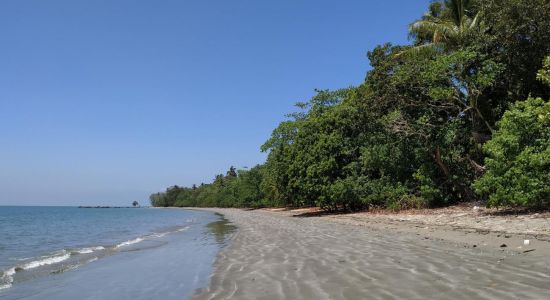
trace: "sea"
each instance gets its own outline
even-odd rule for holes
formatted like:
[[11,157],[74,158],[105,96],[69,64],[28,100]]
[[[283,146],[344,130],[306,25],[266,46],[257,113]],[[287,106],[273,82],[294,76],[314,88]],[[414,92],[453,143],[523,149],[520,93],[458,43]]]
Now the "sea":
[[0,206],[0,299],[80,299],[185,299],[191,296],[195,290],[207,286],[217,254],[226,245],[236,228],[220,215],[205,211],[153,208],[101,208]]

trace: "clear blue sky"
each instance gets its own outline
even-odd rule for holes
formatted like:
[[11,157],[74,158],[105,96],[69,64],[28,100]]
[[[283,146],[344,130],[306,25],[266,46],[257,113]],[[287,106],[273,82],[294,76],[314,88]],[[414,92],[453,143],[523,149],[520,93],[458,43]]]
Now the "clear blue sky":
[[426,11],[429,0],[348,1],[168,0],[163,1],[111,0],[48,0],[2,0],[0,8],[0,205],[64,205],[99,204],[126,205],[135,199],[145,204],[149,194],[174,184],[183,185],[210,181],[216,173],[225,173],[229,166],[252,166],[266,160],[258,148],[269,136],[273,128],[292,110],[295,102],[309,99],[315,88],[332,89],[361,84],[369,67],[366,53],[379,43],[407,43],[407,25]]

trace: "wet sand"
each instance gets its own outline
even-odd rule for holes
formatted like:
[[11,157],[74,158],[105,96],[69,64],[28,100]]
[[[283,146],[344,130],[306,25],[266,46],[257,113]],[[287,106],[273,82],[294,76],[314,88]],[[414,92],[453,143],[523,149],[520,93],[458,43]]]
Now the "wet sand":
[[[230,209],[212,209],[222,214],[239,228],[230,245],[219,254],[209,287],[197,291],[191,299],[550,299],[550,254],[539,240],[535,251],[523,252],[531,249],[515,247],[521,237],[508,237],[478,233],[468,233],[442,228],[432,230],[427,226],[416,226],[412,223],[402,222],[386,226],[384,222],[369,225],[364,222],[326,217],[293,217],[291,212],[249,211]],[[510,244],[505,247],[496,247],[502,237]]]

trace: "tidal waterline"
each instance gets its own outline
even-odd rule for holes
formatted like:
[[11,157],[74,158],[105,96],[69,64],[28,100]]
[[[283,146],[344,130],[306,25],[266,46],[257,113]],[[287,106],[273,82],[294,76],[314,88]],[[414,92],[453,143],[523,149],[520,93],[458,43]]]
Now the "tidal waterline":
[[[11,252],[2,251],[1,269],[5,288],[0,291],[0,299],[186,299],[195,289],[206,286],[217,254],[227,243],[227,236],[235,230],[223,217],[210,212],[175,209],[117,209],[40,208],[19,208],[18,216],[42,214],[59,214],[61,210],[65,218],[56,218],[56,226],[46,228],[42,234],[47,236],[53,228],[57,227],[66,234],[70,232],[76,236],[66,237],[64,243],[55,243],[46,239],[40,242],[47,241],[41,250],[25,251],[15,246],[19,241],[20,246],[39,243],[28,239],[36,239],[37,233],[23,235],[18,239],[11,233],[0,241],[0,247]],[[13,208],[0,208],[0,221],[4,225],[15,218],[5,216],[18,210]],[[90,229],[91,219],[112,220],[114,216],[120,217],[110,225],[102,224]],[[27,220],[19,223],[19,227],[28,226],[37,221]],[[9,226],[0,226],[3,236]],[[23,256],[34,251],[38,253],[31,257]],[[98,230],[104,231],[108,228],[107,232],[91,234]],[[98,217],[108,213],[109,218]],[[25,233],[20,227],[17,233]],[[71,230],[63,230],[65,225]]]
[[213,213],[221,219],[210,223],[206,226],[208,229],[208,233],[213,235],[219,245],[226,246],[227,236],[233,233],[237,228],[237,227],[230,223],[225,217],[225,216],[219,213]]

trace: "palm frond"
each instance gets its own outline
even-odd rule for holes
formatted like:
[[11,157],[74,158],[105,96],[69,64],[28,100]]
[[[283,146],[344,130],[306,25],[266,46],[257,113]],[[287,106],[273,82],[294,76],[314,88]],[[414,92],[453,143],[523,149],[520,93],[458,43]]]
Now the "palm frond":
[[438,52],[442,50],[443,44],[441,43],[430,43],[426,44],[421,45],[408,48],[401,51],[394,56],[396,58],[403,58],[424,57],[431,56]]
[[[468,36],[475,34],[475,30],[481,26],[482,21],[478,13],[474,14],[474,10],[475,1],[471,0],[443,0],[439,6],[435,5],[430,6],[430,11],[423,16],[421,20],[414,22],[409,25],[409,33],[410,37],[416,38],[416,44],[422,44],[419,46],[411,48],[411,52],[422,52],[423,47],[429,48],[437,45],[435,48],[446,51],[458,46],[465,42]],[[404,52],[410,51],[406,49]]]

